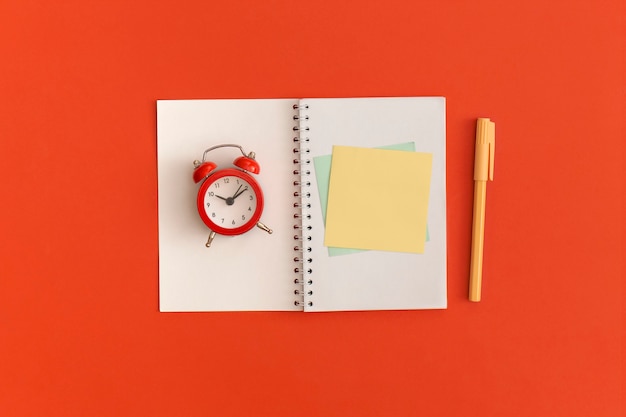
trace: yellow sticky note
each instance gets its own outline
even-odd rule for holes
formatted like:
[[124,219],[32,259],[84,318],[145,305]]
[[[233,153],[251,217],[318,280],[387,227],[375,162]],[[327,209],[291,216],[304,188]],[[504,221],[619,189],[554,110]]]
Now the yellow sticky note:
[[428,153],[341,146],[333,146],[328,198],[325,238],[324,245],[335,247],[417,253],[424,253],[432,161],[432,154]]

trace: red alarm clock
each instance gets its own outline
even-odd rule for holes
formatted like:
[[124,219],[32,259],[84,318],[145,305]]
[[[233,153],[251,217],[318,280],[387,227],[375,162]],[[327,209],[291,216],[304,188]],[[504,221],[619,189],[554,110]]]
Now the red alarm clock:
[[[241,146],[233,144],[222,144],[204,150],[202,161],[194,161],[193,181],[201,184],[197,197],[197,206],[199,214],[206,226],[211,230],[206,247],[210,246],[216,234],[231,236],[246,233],[255,226],[271,234],[272,230],[259,221],[263,210],[264,203],[263,194],[260,186],[250,174],[259,174],[260,168],[253,152],[246,154]],[[239,149],[243,155],[235,159],[233,163],[234,167],[218,169],[214,162],[206,161],[206,156],[210,151],[225,147],[231,147]]]

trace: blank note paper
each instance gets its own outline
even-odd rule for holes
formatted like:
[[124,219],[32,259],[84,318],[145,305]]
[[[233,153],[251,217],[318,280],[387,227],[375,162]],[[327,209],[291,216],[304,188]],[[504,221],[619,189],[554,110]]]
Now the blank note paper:
[[[318,189],[323,219],[325,225],[327,208],[328,192],[332,159],[332,155],[328,155],[318,156],[313,158],[315,173],[317,180]],[[407,142],[403,143],[379,147],[379,149],[386,149],[408,151],[415,152],[415,142]],[[351,254],[360,252],[363,250],[348,248],[344,248],[328,247],[328,252],[329,256],[334,256]],[[426,242],[429,238],[427,229]]]
[[416,253],[424,253],[428,202],[433,154],[427,153],[340,146],[334,146],[333,150],[328,199],[325,238],[324,245],[335,247]]

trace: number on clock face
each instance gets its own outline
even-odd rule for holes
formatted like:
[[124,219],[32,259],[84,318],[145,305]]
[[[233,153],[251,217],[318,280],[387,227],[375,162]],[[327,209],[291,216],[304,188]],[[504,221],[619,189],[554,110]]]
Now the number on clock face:
[[217,179],[207,187],[204,197],[204,209],[208,218],[216,225],[226,229],[234,229],[240,227],[249,222],[255,213],[257,208],[257,196],[252,186],[245,180],[236,176],[227,175]]

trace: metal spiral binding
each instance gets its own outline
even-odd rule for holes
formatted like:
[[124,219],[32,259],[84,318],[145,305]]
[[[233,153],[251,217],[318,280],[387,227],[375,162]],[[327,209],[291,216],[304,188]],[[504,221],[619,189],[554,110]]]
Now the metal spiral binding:
[[309,105],[293,105],[294,112],[293,116],[294,124],[293,131],[297,133],[293,138],[294,147],[293,151],[294,157],[293,162],[294,166],[293,173],[295,177],[293,182],[294,188],[294,201],[293,205],[295,212],[293,217],[297,221],[294,225],[294,275],[294,285],[295,305],[313,307],[313,289],[312,268],[313,260],[310,242],[312,238],[308,232],[312,230],[310,204],[308,200],[311,196],[311,192],[306,188],[311,186],[311,182],[307,180],[307,176],[311,175],[311,163],[308,133],[310,129],[308,125],[309,117],[308,113]]

